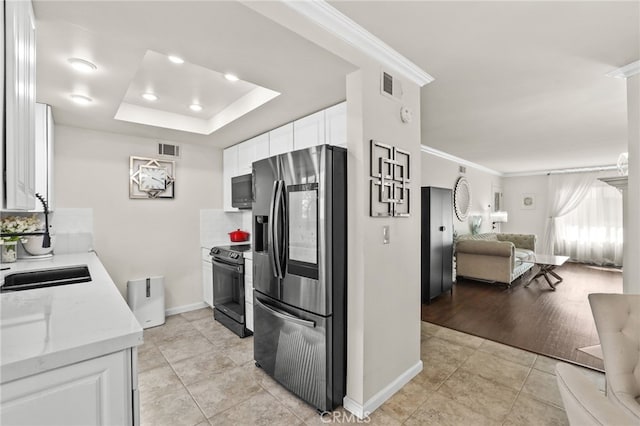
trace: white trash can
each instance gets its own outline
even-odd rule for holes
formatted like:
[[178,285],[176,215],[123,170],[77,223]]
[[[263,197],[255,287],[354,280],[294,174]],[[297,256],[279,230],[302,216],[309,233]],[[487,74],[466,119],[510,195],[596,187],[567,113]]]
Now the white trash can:
[[144,279],[132,280],[127,282],[127,303],[143,329],[161,325],[165,323],[164,276],[152,277]]

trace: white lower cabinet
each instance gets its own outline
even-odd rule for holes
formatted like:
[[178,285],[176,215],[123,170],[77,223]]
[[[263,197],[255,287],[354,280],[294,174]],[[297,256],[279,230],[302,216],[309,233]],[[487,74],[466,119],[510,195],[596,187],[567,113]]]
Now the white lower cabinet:
[[203,296],[203,301],[209,306],[213,308],[213,270],[212,263],[207,261],[202,260],[202,274]]
[[254,331],[253,307],[253,303],[247,301],[246,304],[246,328],[252,332]]
[[246,328],[253,332],[254,328],[253,319],[253,266],[252,259],[245,259],[245,308],[246,324]]
[[209,250],[205,248],[202,248],[202,275],[203,297],[203,301],[209,306],[213,308],[213,267],[209,253]]
[[9,425],[129,425],[140,424],[137,415],[138,400],[135,361],[135,348],[132,348],[51,370],[2,384],[0,412],[0,424]]

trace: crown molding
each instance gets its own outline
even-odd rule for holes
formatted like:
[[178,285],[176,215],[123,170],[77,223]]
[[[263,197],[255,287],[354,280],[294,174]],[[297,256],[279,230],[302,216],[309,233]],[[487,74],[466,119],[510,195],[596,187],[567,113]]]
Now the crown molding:
[[444,159],[494,175],[505,178],[512,177],[518,177],[535,176],[556,174],[577,173],[593,172],[612,171],[617,171],[619,168],[615,165],[607,165],[588,167],[545,170],[521,172],[511,172],[503,173],[453,155],[425,145],[421,145],[421,151]]
[[545,170],[525,172],[504,173],[502,177],[516,177],[535,176],[544,175],[559,174],[578,173],[597,172],[618,170],[618,167],[615,165],[602,165],[604,166],[599,166],[576,168],[557,169],[551,170]]
[[628,176],[615,176],[617,177],[603,178],[599,178],[599,180],[611,186],[612,186],[621,191],[627,190],[628,188]]
[[367,55],[389,69],[397,72],[421,87],[435,80],[434,78],[414,63],[399,53],[391,47],[323,0],[301,1],[295,1],[281,0],[285,5],[316,24]]
[[456,163],[482,171],[493,175],[500,176],[505,176],[502,172],[497,171],[481,165],[447,153],[425,145],[421,145],[421,151]]
[[606,74],[607,77],[620,78],[628,78],[639,73],[640,73],[640,60],[639,60],[617,69]]

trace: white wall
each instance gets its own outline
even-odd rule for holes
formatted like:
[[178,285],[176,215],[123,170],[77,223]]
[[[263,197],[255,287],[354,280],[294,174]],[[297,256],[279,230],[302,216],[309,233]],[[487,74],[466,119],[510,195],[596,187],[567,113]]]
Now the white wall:
[[[470,215],[480,215],[484,217],[481,226],[481,232],[492,232],[492,226],[488,216],[490,211],[489,205],[492,205],[493,188],[499,188],[501,184],[501,176],[466,166],[466,173],[462,175],[459,171],[460,164],[422,151],[421,156],[422,177],[421,185],[453,189],[459,176],[465,176],[469,183],[471,190],[471,198],[472,204]],[[461,221],[453,214],[454,228],[458,234],[471,234],[471,228],[468,220]]]
[[[549,175],[537,175],[533,176],[503,177],[503,189],[505,210],[508,212],[508,223],[502,225],[502,231],[510,233],[531,233],[537,235],[537,246],[540,250],[542,246],[547,218],[547,212],[549,197]],[[522,206],[522,199],[524,194],[533,194],[535,199],[535,209],[524,209]],[[616,176],[616,171],[592,172],[598,178]]]
[[[414,200],[419,199],[420,181],[420,92],[418,86],[406,80],[401,82],[404,92],[402,104],[412,108],[414,120],[409,124],[403,124],[399,117],[400,103],[380,95],[380,65],[372,64],[347,76],[348,179],[348,288],[347,395],[344,406],[353,411],[353,404],[368,412],[374,409],[396,390],[395,385],[412,377],[421,370],[420,347],[420,232],[420,203],[413,202],[410,218],[373,218],[369,216],[369,195],[370,175],[369,164],[370,140],[374,139],[410,152],[412,173],[411,194]],[[382,226],[390,226],[390,244],[383,244]]]
[[640,207],[640,75],[637,74],[627,79],[628,141],[629,165],[627,199],[624,213],[626,217],[625,222],[626,227],[624,237],[625,243],[623,293],[628,294],[640,294],[640,255],[640,221],[639,217]]
[[[548,198],[548,175],[538,175],[536,176],[508,177],[503,177],[503,198],[504,210],[508,212],[508,223],[501,224],[502,232],[515,233],[533,234],[537,235],[537,242],[538,246],[542,243],[546,221],[546,213]],[[533,209],[524,209],[520,206],[523,194],[534,194],[535,203]]]
[[129,199],[129,156],[156,158],[157,140],[57,125],[56,130],[55,163],[55,188],[58,208],[93,208],[94,248],[121,292],[126,293],[126,281],[156,275],[165,275],[166,308],[172,308],[202,302],[200,251],[200,208],[221,208],[221,183],[222,153],[220,149],[180,143],[182,158],[176,160],[175,199]]

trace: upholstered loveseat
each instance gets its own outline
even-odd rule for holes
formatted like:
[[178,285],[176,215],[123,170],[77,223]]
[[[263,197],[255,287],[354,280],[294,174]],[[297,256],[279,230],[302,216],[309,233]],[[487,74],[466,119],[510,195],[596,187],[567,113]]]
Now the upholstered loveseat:
[[504,283],[509,287],[513,281],[533,267],[533,263],[523,262],[528,258],[533,256],[536,248],[536,236],[532,234],[487,233],[475,235],[462,235],[458,237],[455,245],[456,259],[456,275],[467,278],[484,281]]

